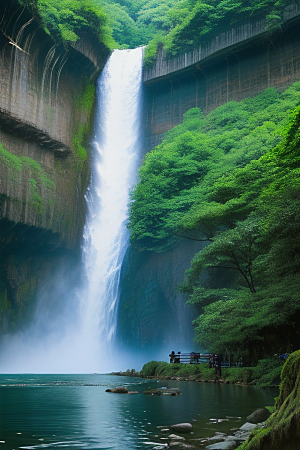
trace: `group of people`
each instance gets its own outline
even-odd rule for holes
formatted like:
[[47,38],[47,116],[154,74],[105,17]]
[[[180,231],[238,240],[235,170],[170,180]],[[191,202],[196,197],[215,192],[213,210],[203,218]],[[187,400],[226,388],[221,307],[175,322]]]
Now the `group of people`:
[[173,350],[169,356],[170,358],[170,363],[180,363],[180,357],[181,353],[179,350],[177,354],[176,355],[174,351]]
[[[172,351],[169,355],[170,359],[170,363],[178,363],[183,362],[192,364],[193,363],[198,363],[200,362],[201,354],[196,352],[192,352],[189,354],[185,354],[181,355],[181,352],[175,353],[175,351]],[[208,356],[208,360],[209,368],[214,368],[215,370],[215,375],[216,379],[220,379],[221,377],[221,367],[222,357],[221,355],[211,354],[207,355],[205,354],[202,356],[206,359]]]

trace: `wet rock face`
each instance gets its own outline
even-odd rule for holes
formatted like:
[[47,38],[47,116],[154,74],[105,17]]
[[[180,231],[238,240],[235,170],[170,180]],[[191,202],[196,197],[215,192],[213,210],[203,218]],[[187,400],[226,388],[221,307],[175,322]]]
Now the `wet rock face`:
[[262,408],[255,411],[247,417],[248,422],[255,424],[266,421],[270,415],[270,413],[266,408]]
[[99,73],[109,54],[109,50],[96,45],[94,37],[85,34],[73,48],[66,49],[56,43],[45,33],[26,8],[21,8],[17,0],[1,0],[0,7],[1,26],[0,39],[0,176],[0,220],[4,218],[15,223],[20,223],[51,231],[60,235],[59,246],[71,248],[75,246],[82,234],[85,213],[84,194],[89,178],[89,164],[83,162],[77,154],[75,136],[88,120],[88,111],[83,108],[80,102],[86,88],[87,80]]
[[123,265],[118,323],[118,339],[124,346],[135,349],[140,346],[151,350],[152,346],[166,347],[168,354],[173,348],[174,342],[178,343],[178,350],[187,342],[192,342],[194,333],[191,321],[198,316],[192,307],[185,307],[186,296],[178,291],[178,284],[184,280],[185,270],[189,268],[191,260],[202,247],[204,243],[183,239],[173,248],[166,252],[159,254],[148,252],[140,252],[134,248],[129,249]]
[[[239,101],[245,98],[256,95],[268,87],[277,87],[281,90],[299,80],[300,70],[299,60],[300,50],[299,31],[300,13],[299,4],[293,3],[285,15],[286,23],[281,29],[271,34],[266,31],[266,24],[263,20],[238,26],[191,51],[167,59],[163,52],[159,53],[156,64],[153,68],[147,68],[144,72],[144,80],[146,84],[147,101],[146,120],[148,149],[162,142],[163,133],[182,122],[183,114],[192,107],[199,107],[206,114],[221,105],[233,100]],[[294,17],[293,21],[289,20]]]
[[68,51],[61,45],[54,43],[32,16],[31,12],[14,0],[0,0],[1,31],[0,36],[0,250],[0,334],[19,327],[23,316],[26,321],[33,306],[38,286],[49,277],[62,258],[71,252],[76,252],[80,242],[85,219],[85,206],[84,195],[90,178],[88,158],[81,158],[75,145],[76,137],[86,124],[90,113],[81,106],[81,99],[90,80],[100,72],[109,54],[109,50],[96,43],[94,38],[86,34]]

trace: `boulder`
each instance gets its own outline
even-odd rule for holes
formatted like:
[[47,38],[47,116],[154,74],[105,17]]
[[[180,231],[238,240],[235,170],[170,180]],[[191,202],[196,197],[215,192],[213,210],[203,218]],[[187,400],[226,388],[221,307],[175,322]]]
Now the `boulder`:
[[233,438],[239,443],[246,441],[248,439],[250,432],[251,431],[244,431],[238,430],[240,431],[235,432]]
[[122,394],[126,394],[128,393],[128,389],[125,387],[120,387],[122,386],[111,389],[107,389],[106,392],[110,392]]
[[149,388],[149,389],[143,392],[146,395],[157,395],[155,396],[165,395],[176,396],[181,394],[181,391],[177,388],[169,388],[171,389],[165,388],[159,388],[153,389]]
[[172,435],[169,435],[169,439],[179,441],[184,441],[185,439],[185,438],[174,434],[170,434]]
[[265,421],[269,418],[270,414],[270,413],[266,408],[262,408],[257,410],[256,410],[251,414],[247,417],[247,421],[253,424],[255,424],[260,423]]
[[188,423],[178,423],[180,424],[175,424],[170,426],[171,429],[180,433],[187,433],[191,432],[193,428],[192,424]]
[[253,431],[256,427],[257,426],[256,424],[252,424],[252,423],[247,422],[241,426],[240,429],[240,430],[244,431],[249,432]]
[[196,447],[192,445],[181,442],[182,441],[176,442],[175,441],[170,443],[168,448],[172,449],[173,450],[196,450]]
[[232,440],[228,441],[221,442],[206,446],[205,449],[208,450],[228,450],[235,449],[237,446],[237,442]]
[[225,439],[226,435],[223,436],[217,435],[214,436],[207,439],[212,442],[212,441],[215,442],[220,442],[224,441],[224,437]]

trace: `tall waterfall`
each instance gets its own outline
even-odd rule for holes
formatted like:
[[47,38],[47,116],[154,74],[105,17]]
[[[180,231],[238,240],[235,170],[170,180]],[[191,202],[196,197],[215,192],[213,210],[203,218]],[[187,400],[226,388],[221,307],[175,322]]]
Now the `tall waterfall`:
[[95,348],[97,341],[100,346],[99,350],[104,354],[103,342],[106,349],[113,349],[113,344],[116,328],[116,317],[118,305],[120,272],[122,263],[128,244],[128,232],[126,228],[127,210],[129,199],[129,190],[135,180],[139,155],[140,137],[141,73],[142,47],[134,50],[115,50],[109,60],[98,82],[98,96],[99,102],[96,121],[96,135],[93,143],[94,151],[92,166],[92,178],[86,197],[88,208],[88,215],[84,231],[83,252],[83,261],[86,279],[81,306],[81,316],[83,320],[81,333],[85,343]]
[[80,284],[73,280],[76,276],[69,267],[58,268],[57,273],[41,291],[34,324],[28,329],[13,336],[8,336],[0,356],[0,371],[8,373],[33,372],[42,373],[71,373],[104,372],[123,369],[114,344],[118,303],[121,266],[129,241],[129,237],[126,224],[130,188],[135,181],[139,157],[141,109],[141,80],[143,47],[132,50],[115,50],[111,56],[98,81],[97,94],[98,100],[91,172],[91,181],[86,194],[87,210],[88,210],[82,245],[82,265],[80,271]]

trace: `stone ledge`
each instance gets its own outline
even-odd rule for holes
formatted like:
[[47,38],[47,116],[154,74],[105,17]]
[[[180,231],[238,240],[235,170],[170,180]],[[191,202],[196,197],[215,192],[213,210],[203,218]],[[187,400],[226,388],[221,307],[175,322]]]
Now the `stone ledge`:
[[[199,69],[198,64],[204,65],[220,57],[224,58],[226,53],[230,53],[244,46],[253,45],[254,41],[259,41],[270,38],[270,31],[267,30],[267,24],[265,19],[250,23],[239,26],[217,36],[208,43],[201,44],[190,52],[186,52],[174,57],[168,57],[163,49],[158,52],[157,59],[154,67],[148,68],[144,68],[143,81],[146,85],[150,85],[176,74],[184,73],[196,68]],[[300,21],[300,5],[295,3],[287,8],[284,14],[284,27],[288,27],[296,22]]]
[[56,152],[60,154],[67,154],[71,152],[70,148],[62,142],[59,141],[52,138],[47,131],[38,129],[34,124],[24,121],[19,118],[14,116],[8,111],[0,108],[0,128],[5,132],[10,134],[14,136],[20,137],[25,140],[37,142],[40,146],[45,147]]

